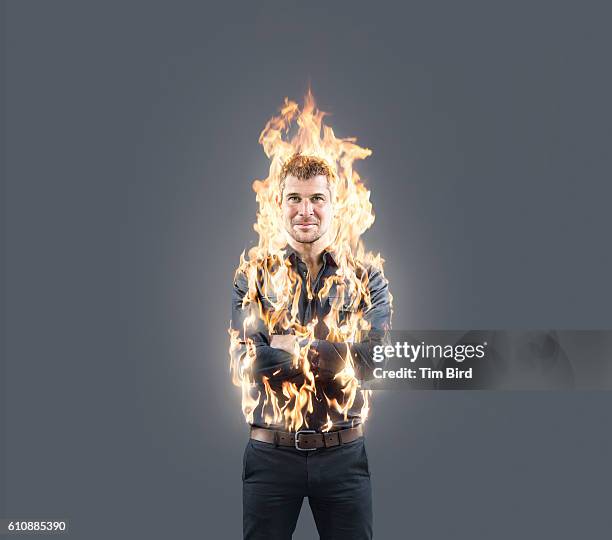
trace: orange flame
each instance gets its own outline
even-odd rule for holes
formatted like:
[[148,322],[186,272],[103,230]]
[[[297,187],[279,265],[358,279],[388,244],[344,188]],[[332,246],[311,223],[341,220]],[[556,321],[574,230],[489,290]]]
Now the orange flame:
[[[325,280],[318,294],[319,299],[325,298],[335,284],[337,295],[324,321],[329,331],[327,339],[334,342],[358,342],[369,326],[358,306],[370,306],[366,265],[382,270],[383,258],[366,251],[360,237],[375,222],[369,193],[352,163],[370,156],[372,151],[358,145],[355,138],[337,138],[331,128],[323,123],[326,113],[317,109],[312,93],[308,90],[303,108],[286,97],[279,116],[270,118],[260,136],[259,141],[271,162],[267,179],[252,182],[259,208],[254,229],[259,235],[258,245],[249,250],[248,257],[242,254],[237,272],[243,272],[248,282],[248,292],[244,297],[242,307],[256,306],[244,323],[243,336],[255,321],[255,315],[264,322],[270,334],[278,333],[278,329],[289,330],[309,343],[294,356],[294,366],[300,368],[306,377],[301,385],[283,381],[281,395],[274,391],[266,377],[263,382],[265,393],[256,391],[254,380],[249,371],[255,353],[253,344],[240,339],[239,332],[230,330],[231,342],[230,349],[232,381],[242,387],[243,411],[247,422],[251,423],[256,406],[262,406],[264,421],[271,424],[284,423],[286,430],[297,430],[308,425],[307,416],[313,409],[312,401],[316,391],[316,381],[308,361],[308,352],[317,320],[303,326],[297,318],[302,281],[284,257],[287,240],[281,213],[281,185],[280,172],[285,161],[297,152],[325,159],[337,177],[329,181],[335,210],[332,224],[331,245],[338,267],[336,273]],[[359,390],[363,395],[362,422],[368,414],[370,391],[360,388],[348,348],[344,368],[333,377],[342,390],[342,400],[326,398],[330,408],[346,418]],[[324,430],[329,431],[334,426],[328,414]],[[340,324],[340,310],[349,314]],[[293,137],[287,138],[295,123],[297,130]],[[261,293],[270,308],[265,310],[261,300]],[[312,298],[310,287],[307,292]]]

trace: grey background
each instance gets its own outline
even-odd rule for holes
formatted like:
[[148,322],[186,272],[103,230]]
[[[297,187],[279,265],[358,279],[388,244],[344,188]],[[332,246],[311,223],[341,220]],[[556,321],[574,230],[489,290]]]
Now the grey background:
[[[69,518],[74,538],[239,538],[241,533],[241,460],[248,431],[239,410],[239,391],[230,384],[227,353],[231,279],[241,251],[254,241],[255,202],[250,180],[265,177],[268,164],[256,138],[285,95],[300,99],[309,83],[338,135],[356,137],[375,154],[358,167],[372,191],[377,220],[366,238],[370,247],[383,253],[395,300],[395,329],[512,328],[598,329],[612,327],[610,217],[611,128],[610,13],[604,2],[443,2],[395,3],[335,2],[267,3],[16,1],[3,3],[3,227],[2,506],[0,517]],[[374,476],[376,538],[604,538],[610,531],[611,464],[610,393],[390,392],[376,395],[366,437]],[[313,520],[305,502],[295,539],[315,538]]]

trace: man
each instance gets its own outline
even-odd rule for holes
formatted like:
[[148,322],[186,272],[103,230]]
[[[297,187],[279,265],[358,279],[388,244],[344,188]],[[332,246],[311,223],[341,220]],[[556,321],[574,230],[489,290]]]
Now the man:
[[[245,539],[291,539],[304,497],[308,497],[320,539],[372,539],[372,512],[370,475],[363,437],[362,420],[367,410],[367,396],[360,389],[361,382],[373,378],[372,347],[382,342],[390,326],[391,306],[387,283],[381,270],[370,264],[362,264],[342,242],[338,243],[338,225],[345,217],[335,215],[334,172],[323,159],[296,154],[285,163],[280,174],[280,218],[287,242],[282,258],[274,263],[262,259],[250,274],[244,264],[237,272],[234,284],[232,312],[232,330],[239,339],[233,347],[233,356],[244,361],[241,368],[233,367],[257,389],[257,397],[244,398],[247,387],[243,386],[243,403],[251,429],[251,437],[245,450],[243,464],[243,527]],[[286,269],[290,296],[285,301],[280,285],[275,288],[266,282],[277,281]],[[349,330],[359,338],[342,340]]]

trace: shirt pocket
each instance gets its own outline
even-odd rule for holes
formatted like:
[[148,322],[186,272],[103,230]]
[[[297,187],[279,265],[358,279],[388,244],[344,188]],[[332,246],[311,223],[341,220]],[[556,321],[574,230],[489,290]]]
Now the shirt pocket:
[[355,305],[352,301],[350,294],[346,291],[340,290],[337,286],[333,285],[325,299],[330,308],[336,308],[340,311],[347,312],[355,312],[359,310],[359,304]]
[[330,293],[325,300],[326,308],[326,314],[333,312],[337,312],[338,320],[338,324],[341,325],[353,319],[359,311],[359,307],[346,300],[346,296],[333,293]]
[[278,309],[279,300],[277,296],[272,294],[268,295],[260,294],[259,299],[263,309],[267,311],[270,311]]
[[259,316],[265,323],[271,333],[284,333],[284,329],[290,326],[290,300],[271,294],[264,296],[263,294],[259,296],[260,308]]

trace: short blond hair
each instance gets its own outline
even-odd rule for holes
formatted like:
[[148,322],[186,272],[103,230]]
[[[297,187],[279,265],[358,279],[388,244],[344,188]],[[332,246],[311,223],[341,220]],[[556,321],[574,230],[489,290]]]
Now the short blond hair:
[[302,180],[306,180],[321,175],[326,176],[329,185],[331,180],[335,179],[335,174],[333,170],[324,159],[314,156],[303,155],[298,152],[291,156],[285,163],[282,168],[280,175],[281,192],[283,190],[286,177],[290,175]]

